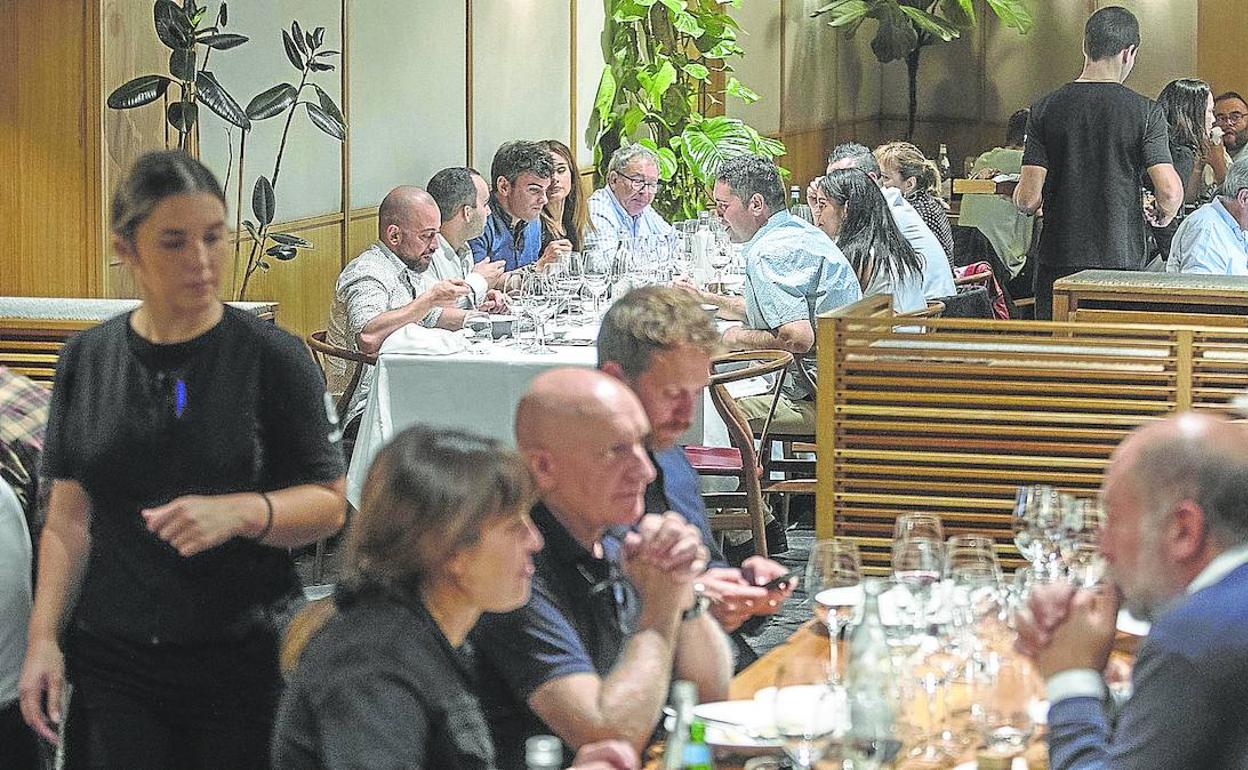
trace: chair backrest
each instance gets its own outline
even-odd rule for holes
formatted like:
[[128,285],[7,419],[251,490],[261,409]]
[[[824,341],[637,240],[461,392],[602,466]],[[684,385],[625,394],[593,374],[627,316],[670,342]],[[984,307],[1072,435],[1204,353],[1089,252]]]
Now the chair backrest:
[[[710,399],[728,431],[728,441],[741,455],[741,485],[744,489],[747,509],[757,512],[763,511],[763,486],[758,479],[763,471],[759,462],[759,453],[754,450],[754,433],[729,388],[729,384],[756,377],[775,377],[768,390],[771,403],[760,440],[763,446],[780,398],[780,390],[784,383],[784,376],[792,361],[792,354],[781,351],[743,351],[734,353],[724,353],[711,359]],[[766,545],[766,535],[761,531],[753,533],[757,543]]]
[[945,310],[945,305],[943,301],[939,300],[928,300],[925,308],[904,313],[898,313],[895,317],[902,318],[938,318],[942,316]]
[[327,342],[327,330],[317,330],[306,337],[306,342],[323,373],[328,377],[327,358],[336,358],[353,363],[353,375],[342,393],[337,395],[335,407],[340,420],[345,419],[346,412],[364,371],[364,367],[374,365],[377,360],[377,356],[347,349]]
[[820,536],[839,535],[854,538],[862,548],[864,564],[886,569],[892,525],[899,512],[937,512],[951,533],[978,533],[994,538],[1012,565],[1020,561],[1011,543],[1010,515],[1017,485],[1049,483],[1082,496],[1095,495],[1111,453],[1131,429],[1184,409],[1226,410],[1229,401],[1243,391],[1248,372],[1248,331],[1234,329],[940,318],[924,321],[924,335],[907,334],[885,319],[821,319],[820,416],[818,427],[818,527]]
[[326,597],[311,602],[298,611],[288,624],[283,636],[279,656],[279,668],[283,675],[288,677],[294,671],[307,644],[336,613],[337,609],[332,597]]
[[[975,285],[966,290],[961,290],[956,294],[940,299],[946,305],[942,317],[949,318],[976,318],[991,319],[995,317],[988,289],[980,285]],[[987,277],[991,277],[991,273],[986,273]]]

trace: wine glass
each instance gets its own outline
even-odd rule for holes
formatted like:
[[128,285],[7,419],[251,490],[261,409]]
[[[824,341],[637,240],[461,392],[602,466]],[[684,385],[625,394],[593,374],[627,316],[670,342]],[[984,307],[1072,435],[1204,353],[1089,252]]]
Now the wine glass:
[[472,352],[483,353],[492,341],[493,337],[492,333],[493,323],[488,314],[484,312],[472,310],[465,313],[463,324],[463,330],[470,341],[474,343]]
[[833,682],[839,681],[839,665],[838,654],[839,640],[844,628],[859,615],[862,604],[862,577],[861,558],[857,544],[845,538],[834,538],[817,541],[813,546],[807,563],[804,584],[813,600],[816,613],[828,627],[830,642],[829,672]]
[[585,288],[589,291],[593,300],[595,317],[601,318],[601,299],[610,288],[615,276],[614,268],[615,256],[613,250],[602,248],[583,251],[582,277]]
[[1059,545],[1065,516],[1064,509],[1074,499],[1047,485],[1022,486],[1017,491],[1012,524],[1015,543],[1019,550],[1031,563],[1033,572],[1037,577],[1055,575],[1060,569],[1060,556]]
[[986,655],[983,666],[979,667],[971,681],[971,722],[982,737],[988,749],[1005,753],[1020,751],[1026,747],[1035,727],[1030,708],[1034,700],[1038,687],[1034,671],[1029,662],[1007,651],[995,650]]
[[561,262],[563,269],[556,279],[560,294],[567,297],[567,306],[569,321],[573,315],[573,300],[578,300],[585,285],[584,278],[584,259],[581,252],[573,251],[567,254]]
[[799,769],[808,770],[823,757],[829,743],[844,722],[844,707],[843,694],[832,687],[828,679],[828,661],[819,656],[798,656],[783,663],[777,671],[772,704],[773,726],[786,753]]
[[944,541],[943,528],[939,517],[936,513],[918,512],[905,512],[899,514],[895,522],[894,533],[894,541],[898,541],[913,538],[930,539],[939,543]]
[[521,292],[525,297],[535,325],[536,347],[532,352],[540,354],[554,353],[546,345],[546,325],[558,310],[553,282],[546,276],[533,271],[523,282]]

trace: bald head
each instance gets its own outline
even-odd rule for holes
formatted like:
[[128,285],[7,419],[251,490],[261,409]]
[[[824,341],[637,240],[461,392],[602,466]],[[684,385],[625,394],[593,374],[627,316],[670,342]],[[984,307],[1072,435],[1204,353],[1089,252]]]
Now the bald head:
[[521,449],[544,447],[557,443],[575,443],[581,431],[570,428],[642,408],[640,403],[629,388],[616,379],[595,370],[579,368],[562,368],[545,372],[534,379],[518,405],[515,428],[517,443]]
[[1124,480],[1142,500],[1149,500],[1156,514],[1184,499],[1191,499],[1202,509],[1210,532],[1224,548],[1248,540],[1248,428],[1212,414],[1190,412],[1172,416],[1139,429],[1127,438],[1114,453],[1105,484]]
[[406,185],[397,187],[390,191],[380,204],[378,216],[378,239],[415,272],[422,272],[428,268],[432,254],[436,251],[439,245],[437,237],[442,221],[436,201],[421,187]]
[[421,209],[432,208],[435,214],[438,212],[437,205],[430,194],[418,186],[404,185],[392,189],[385,197],[379,206],[378,219],[379,237],[384,237],[388,225],[397,225],[401,227],[409,227]]
[[645,447],[650,427],[641,403],[625,384],[597,370],[568,368],[549,371],[535,378],[518,407],[516,421],[517,442],[531,469],[541,500],[579,542],[590,548],[607,528],[633,525],[643,514],[645,488],[656,476]]

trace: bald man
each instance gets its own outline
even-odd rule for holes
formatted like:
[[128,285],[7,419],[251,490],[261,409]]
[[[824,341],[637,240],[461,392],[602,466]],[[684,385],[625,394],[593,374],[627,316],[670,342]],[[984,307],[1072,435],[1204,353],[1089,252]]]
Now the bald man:
[[531,514],[546,543],[536,559],[530,603],[513,613],[483,616],[472,636],[480,668],[480,693],[494,739],[499,768],[524,767],[524,741],[533,734],[558,734],[567,752],[594,741],[622,738],[640,751],[654,733],[673,678],[695,681],[701,701],[725,699],[732,661],[726,639],[694,590],[694,580],[705,568],[708,556],[699,530],[675,513],[643,515],[645,487],[655,476],[644,442],[651,429],[641,403],[625,385],[602,372],[560,368],[537,377],[519,405],[516,421],[517,441],[535,480],[540,500]]
[[[440,213],[437,203],[424,189],[414,186],[400,186],[389,192],[380,205],[378,217],[378,240],[345,267],[337,280],[326,340],[339,347],[374,355],[388,336],[410,322],[429,328],[462,329],[466,309],[455,306],[470,293],[470,285],[461,278],[433,281],[425,274],[439,245]],[[351,433],[364,408],[372,380],[373,367],[366,368],[347,411],[345,423]],[[329,391],[342,392],[354,373],[353,363],[330,358]],[[497,300],[492,296],[485,299],[486,309]]]
[[[1186,413],[1155,423],[1133,433],[1115,451],[1101,489],[1107,516],[1099,547],[1106,563],[1109,585],[1095,591],[1054,584],[1037,588],[1019,619],[1019,649],[1031,656],[1045,679],[1050,703],[1048,726],[1050,765],[1054,770],[1106,768],[1248,768],[1248,565],[1248,433],[1244,427],[1207,414]],[[1105,691],[1102,676],[1114,638],[1119,594],[1132,614],[1153,622],[1132,672],[1134,691],[1112,731],[1101,708]]]

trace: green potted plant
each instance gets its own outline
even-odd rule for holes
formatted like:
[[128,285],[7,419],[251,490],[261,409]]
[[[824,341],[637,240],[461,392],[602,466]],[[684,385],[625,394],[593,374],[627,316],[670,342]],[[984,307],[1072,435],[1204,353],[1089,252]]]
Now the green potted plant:
[[739,0],[607,0],[606,61],[596,96],[591,127],[596,167],[602,177],[611,154],[623,143],[637,141],[655,150],[660,159],[660,176],[665,184],[653,204],[667,219],[689,219],[709,206],[708,188],[712,183],[724,159],[748,152],[771,158],[785,154],[783,142],[761,135],[742,120],[705,114],[710,106],[731,97],[750,104],[759,97],[734,76],[730,60],[745,53],[737,42],[740,26],[727,9],[741,5]]

